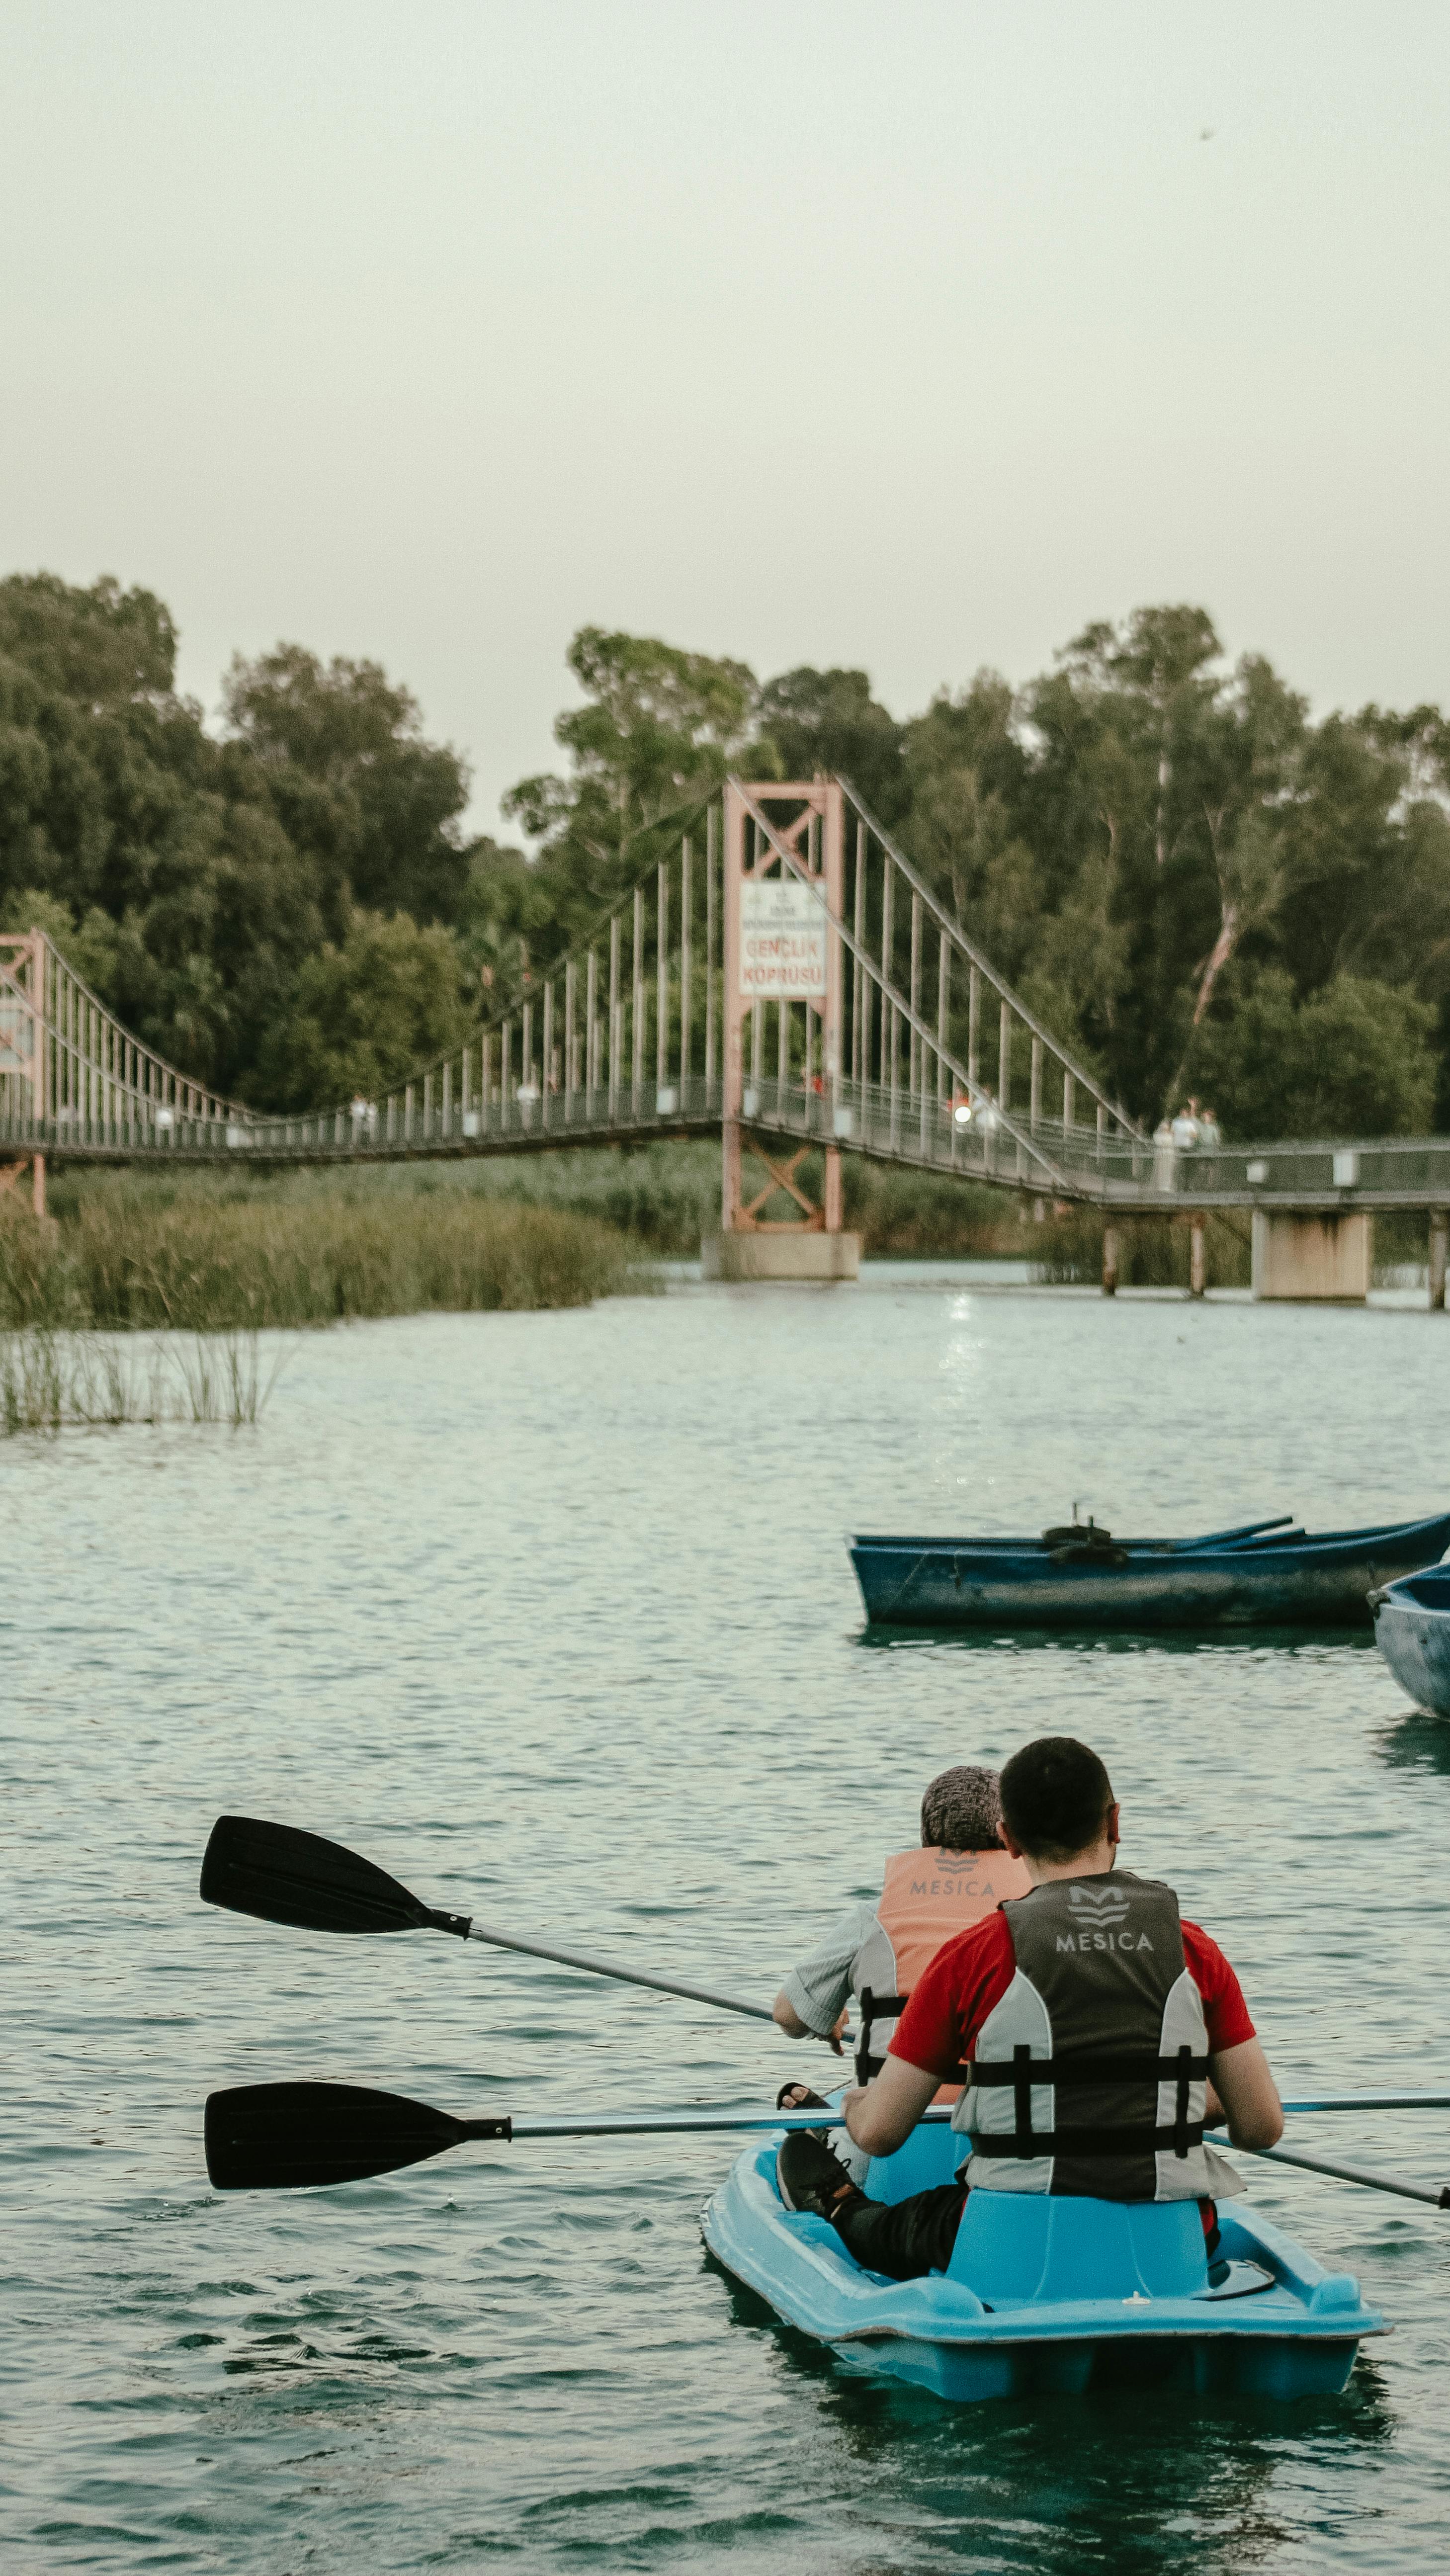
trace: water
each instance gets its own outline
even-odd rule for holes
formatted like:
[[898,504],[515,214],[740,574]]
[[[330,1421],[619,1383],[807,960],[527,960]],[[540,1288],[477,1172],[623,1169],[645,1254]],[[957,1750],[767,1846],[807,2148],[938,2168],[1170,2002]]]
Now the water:
[[[232,1808],[309,1823],[383,1860],[435,1900],[769,2000],[785,1967],[913,1834],[919,1788],[937,1768],[1070,1728],[1104,1751],[1123,1802],[1126,1862],[1169,1879],[1230,1952],[1285,2085],[1450,2078],[1445,1977],[1450,1730],[1410,1713],[1371,1647],[867,1645],[841,1538],[848,1526],[1040,1526],[1079,1498],[1111,1525],[1188,1530],[1291,1507],[1321,1525],[1444,1504],[1446,1323],[1414,1311],[1310,1311],[1015,1293],[906,1272],[846,1292],[690,1290],[565,1316],[420,1318],[302,1340],[257,1432],[129,1429],[0,1448],[0,1617],[11,2107],[3,2138],[6,2571],[551,2569],[1080,2570],[1407,2568],[1443,2546],[1450,2222],[1409,2204],[1257,2166],[1253,2197],[1332,2263],[1358,2270],[1397,2332],[1366,2350],[1344,2399],[1287,2413],[1104,2399],[968,2411],[840,2373],[707,2263],[696,2213],[732,2150],[711,2138],[478,2149],[338,2194],[220,2199],[205,2184],[199,2110],[212,2085],[294,2075],[378,2082],[461,2112],[750,2100],[824,2059],[751,2024],[433,1937],[352,1943],[280,1932],[199,1906],[196,1867],[213,1815]],[[1302,2122],[1300,2135],[1430,2180],[1450,2169],[1445,2121]]]

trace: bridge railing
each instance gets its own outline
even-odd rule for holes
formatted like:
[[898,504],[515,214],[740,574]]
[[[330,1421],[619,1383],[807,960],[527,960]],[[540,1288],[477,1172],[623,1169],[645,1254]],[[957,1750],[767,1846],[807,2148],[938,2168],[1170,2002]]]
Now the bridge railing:
[[[908,1094],[932,1087],[943,1098],[951,1088],[948,1065],[956,1059],[969,1097],[988,1096],[1000,1112],[1031,1132],[1077,1129],[1085,1111],[1094,1134],[1104,1141],[1139,1138],[1141,1129],[1078,1058],[1048,1031],[1021,996],[1000,975],[847,780],[840,780],[850,817],[850,887],[846,910],[857,952],[847,996],[851,1027],[849,1072],[857,1081],[867,1077],[873,1048],[879,1053],[878,1079],[885,1080],[888,1060],[900,1049]],[[932,1032],[930,1041],[912,1031],[901,1010],[879,1009],[874,1030],[867,983],[873,966],[883,991],[887,990]]]
[[154,1128],[161,1138],[181,1122],[193,1126],[245,1116],[235,1105],[183,1073],[131,1035],[66,962],[43,931],[0,934],[0,1135],[10,1142],[27,1122],[64,1142],[76,1125],[110,1125],[130,1132],[137,1144]]

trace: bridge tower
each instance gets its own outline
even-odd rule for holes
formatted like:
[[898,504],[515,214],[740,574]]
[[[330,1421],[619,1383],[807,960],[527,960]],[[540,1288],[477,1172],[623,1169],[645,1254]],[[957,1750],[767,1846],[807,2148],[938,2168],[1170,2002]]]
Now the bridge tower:
[[[14,1117],[39,1124],[47,1115],[45,1075],[44,1004],[45,941],[39,934],[0,934],[0,1115],[8,1105]],[[46,1159],[43,1152],[35,1151],[0,1163],[0,1196],[16,1184],[29,1167],[34,1213],[43,1217],[46,1203]]]
[[[704,1276],[736,1281],[849,1279],[858,1275],[860,1238],[843,1230],[840,1138],[850,1117],[841,1107],[843,994],[841,925],[845,876],[844,798],[839,782],[819,775],[808,782],[726,783],[723,819],[723,1054],[721,1231],[701,1245]],[[814,1149],[824,1152],[824,1184],[819,1201],[810,1195],[801,1170]],[[766,1177],[747,1185],[746,1152]],[[798,1144],[803,1110],[813,1141]]]

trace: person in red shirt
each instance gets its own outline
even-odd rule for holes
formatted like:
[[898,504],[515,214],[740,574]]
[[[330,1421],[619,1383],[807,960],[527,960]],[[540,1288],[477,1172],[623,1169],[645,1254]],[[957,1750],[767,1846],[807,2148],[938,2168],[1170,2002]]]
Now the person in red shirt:
[[[1216,2240],[1213,2200],[1244,2188],[1235,2171],[1204,2142],[1203,2129],[1227,2121],[1230,2142],[1248,2150],[1276,2143],[1284,2127],[1279,2097],[1233,1969],[1209,1934],[1180,1918],[1173,1890],[1116,1868],[1120,1811],[1099,1756],[1072,1738],[1041,1738],[1015,1755],[1001,1773],[1002,1841],[1026,1863],[1031,1888],[944,1946],[916,1983],[879,2075],[844,2096],[848,2135],[868,2156],[890,2156],[906,2139],[943,2081],[966,2080],[951,2123],[971,2141],[970,2187],[1135,2200],[1193,2197],[1201,2202],[1210,2255]],[[947,2267],[969,2185],[962,2178],[889,2206],[866,2199],[821,2133],[793,2132],[779,2150],[776,2180],[786,2207],[826,2217],[864,2267],[902,2279]],[[1021,2079],[1024,2057],[1042,2067],[1029,2088]]]

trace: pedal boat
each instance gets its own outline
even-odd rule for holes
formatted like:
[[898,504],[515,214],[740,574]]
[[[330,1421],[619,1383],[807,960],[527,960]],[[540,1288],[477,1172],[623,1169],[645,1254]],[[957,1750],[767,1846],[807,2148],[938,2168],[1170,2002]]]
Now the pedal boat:
[[[1135,2383],[1199,2394],[1284,2400],[1331,2396],[1345,2388],[1361,2338],[1386,2331],[1382,2317],[1365,2305],[1355,2276],[1325,2271],[1303,2248],[1238,2201],[1219,2204],[1224,2281],[1211,2288],[1197,2203],[1132,2204],[985,2190],[970,2193],[948,2271],[901,2283],[859,2267],[827,2221],[785,2209],[775,2185],[775,2158],[781,2134],[749,2144],[701,2215],[704,2241],[721,2266],[852,2371],[900,2378],[953,2402],[1082,2392],[1092,2384]],[[865,2185],[871,2197],[890,2202],[951,2179],[965,2142],[944,2121],[922,2124],[893,2158],[873,2161]]]
[[1399,1685],[1422,1710],[1450,1718],[1450,1566],[1418,1573],[1382,1587],[1371,1596],[1376,1644]]

